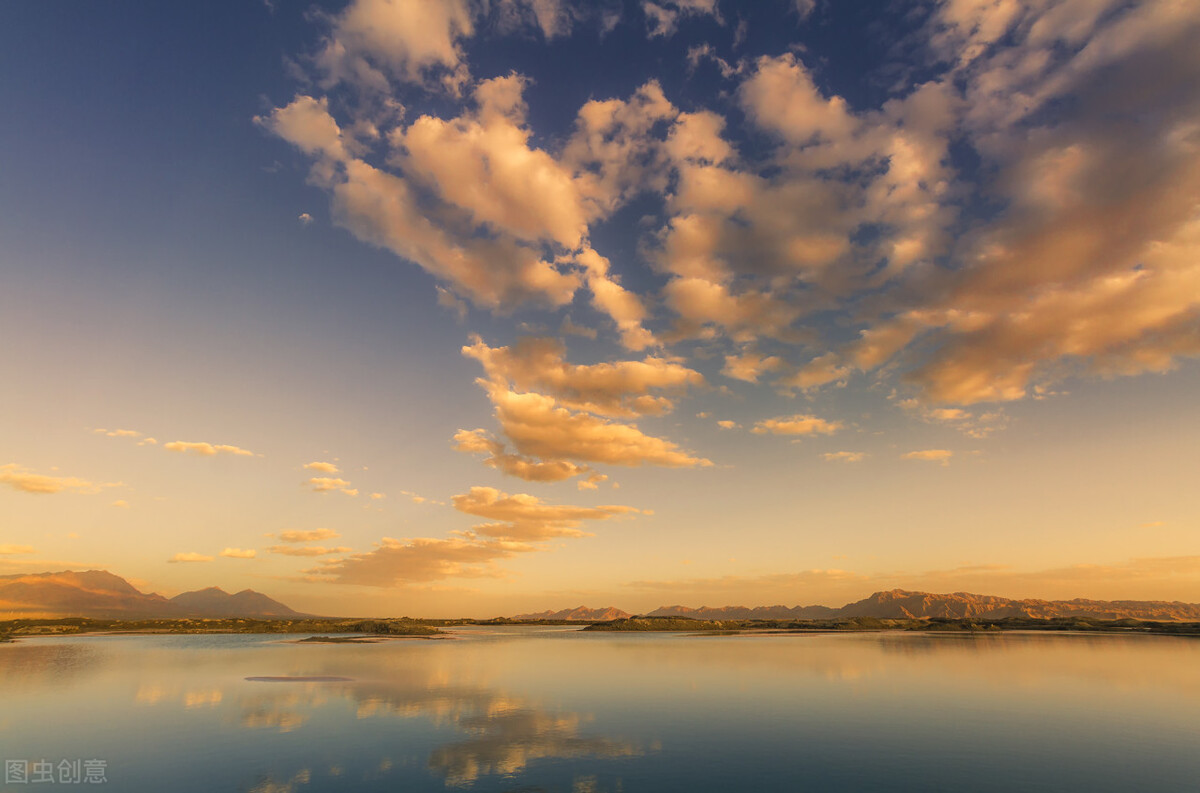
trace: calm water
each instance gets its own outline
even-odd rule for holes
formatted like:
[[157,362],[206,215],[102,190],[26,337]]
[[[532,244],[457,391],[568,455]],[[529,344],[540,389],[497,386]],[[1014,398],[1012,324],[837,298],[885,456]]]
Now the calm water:
[[[455,638],[342,645],[297,644],[269,636],[175,636],[47,638],[0,646],[0,759],[54,764],[54,784],[4,784],[3,790],[75,788],[58,780],[60,761],[102,760],[107,791],[318,793],[325,791],[749,791],[1200,791],[1200,642],[1181,638],[1011,634],[978,637],[865,634],[755,637],[595,634],[552,628],[474,628],[455,630]],[[322,682],[257,682],[245,678],[318,676],[348,679]]]

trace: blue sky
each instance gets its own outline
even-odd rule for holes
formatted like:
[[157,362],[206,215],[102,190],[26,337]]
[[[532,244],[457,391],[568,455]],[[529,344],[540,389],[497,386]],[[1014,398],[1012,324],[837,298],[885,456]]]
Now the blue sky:
[[163,592],[211,584],[264,590],[312,610],[489,614],[587,603],[641,609],[667,602],[843,602],[892,585],[1035,596],[1200,598],[1194,487],[1200,314],[1200,62],[1190,46],[1200,13],[1173,2],[954,0],[894,4],[693,0],[614,3],[357,0],[330,4],[21,4],[4,9],[1,33],[0,331],[7,406],[0,424],[0,563],[9,573],[102,566]]

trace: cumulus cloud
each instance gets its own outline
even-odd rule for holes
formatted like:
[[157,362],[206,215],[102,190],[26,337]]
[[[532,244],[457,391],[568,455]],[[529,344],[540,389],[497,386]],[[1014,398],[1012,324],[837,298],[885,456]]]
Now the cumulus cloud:
[[750,431],[756,434],[801,435],[831,435],[843,428],[842,422],[825,420],[812,415],[804,414],[797,414],[790,416],[782,416],[758,421]]
[[225,454],[235,456],[254,456],[254,452],[236,446],[220,444],[215,445],[205,442],[196,442],[174,441],[163,444],[163,448],[169,451],[181,453],[189,453],[204,456],[215,456],[219,454]]
[[478,533],[488,536],[530,542],[534,542],[555,537],[577,537],[588,535],[578,528],[584,520],[606,520],[618,515],[637,514],[642,511],[631,507],[614,505],[594,507],[584,507],[546,504],[536,497],[528,494],[508,494],[489,487],[472,487],[468,493],[454,496],[451,500],[456,510],[496,522],[477,525],[473,528]]
[[20,491],[33,494],[52,494],[62,492],[72,492],[82,494],[95,494],[106,488],[119,487],[123,483],[94,483],[80,478],[55,476],[34,473],[15,463],[0,465],[0,482]]
[[725,365],[721,372],[725,376],[751,383],[756,383],[763,374],[783,366],[783,362],[778,356],[764,356],[754,350],[747,350],[738,355],[725,355]]
[[718,420],[716,423],[721,429],[728,430],[739,428],[741,425],[735,421],[731,420]]
[[166,561],[173,563],[209,562],[214,561],[214,557],[194,552],[181,552],[176,554]]
[[390,79],[424,83],[452,77],[462,64],[461,40],[474,31],[474,16],[470,4],[464,0],[355,0],[333,20],[332,30],[317,57],[317,63],[329,82],[339,81],[387,92]]
[[485,383],[485,389],[495,408],[495,414],[505,435],[510,439],[520,454],[547,460],[570,460],[628,466],[655,465],[667,467],[691,467],[712,465],[711,461],[689,454],[673,442],[644,433],[636,425],[616,422],[584,412],[575,412],[559,405],[553,397],[534,392],[518,393],[492,383]]
[[304,469],[316,471],[321,473],[332,474],[336,474],[340,472],[338,467],[335,463],[318,461],[314,461],[303,465]]
[[472,430],[459,430],[454,436],[456,450],[468,453],[482,453],[487,455],[482,461],[487,465],[509,475],[529,481],[549,482],[560,481],[576,476],[591,470],[588,466],[576,464],[566,460],[539,460],[526,456],[507,452],[505,445],[491,436],[483,428]]
[[220,556],[227,558],[248,559],[255,558],[257,552],[253,549],[243,549],[231,547],[227,547],[220,552]]
[[278,537],[281,541],[289,543],[298,543],[318,541],[323,540],[337,538],[341,536],[339,532],[326,528],[318,528],[309,530],[285,530],[280,532]]
[[490,347],[478,337],[473,337],[472,344],[462,349],[463,354],[478,361],[483,367],[488,381],[523,391],[539,391],[553,397],[565,408],[608,416],[626,418],[670,412],[676,403],[669,397],[652,393],[679,394],[705,383],[703,375],[684,365],[681,359],[653,356],[642,359],[578,365],[566,361],[566,348],[558,339],[523,336],[513,347]]

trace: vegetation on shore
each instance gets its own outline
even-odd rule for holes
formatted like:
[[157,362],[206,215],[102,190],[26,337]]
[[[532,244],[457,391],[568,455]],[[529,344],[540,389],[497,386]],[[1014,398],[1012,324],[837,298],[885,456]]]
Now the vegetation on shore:
[[1166,622],[1130,619],[1108,620],[1083,617],[1048,618],[1012,617],[994,619],[964,618],[888,619],[864,617],[818,620],[705,620],[682,617],[654,617],[640,616],[589,625],[583,630],[590,631],[636,632],[668,631],[709,632],[785,632],[876,631],[889,630],[935,632],[1066,631],[1200,635],[1200,623]]
[[225,633],[269,634],[348,633],[384,636],[430,636],[444,633],[434,623],[447,621],[431,621],[406,618],[384,619],[349,619],[327,618],[277,619],[243,618],[146,619],[138,620],[76,618],[55,619],[20,619],[0,622],[0,636],[70,635],[104,632],[186,634]]
[[1036,618],[1031,617],[979,618],[915,618],[901,619],[866,617],[802,620],[756,620],[750,619],[708,620],[677,616],[639,616],[594,623],[541,619],[531,620],[415,619],[406,617],[383,619],[309,618],[292,619],[234,618],[152,619],[135,620],[80,618],[0,620],[0,643],[24,636],[70,635],[96,633],[147,633],[180,634],[230,633],[263,634],[318,634],[313,642],[345,643],[353,640],[323,634],[355,634],[367,636],[443,636],[442,627],[469,625],[554,625],[578,627],[585,631],[610,632],[776,633],[883,631],[986,633],[1020,631],[1135,633],[1200,636],[1200,622],[1166,622],[1131,619],[1108,620],[1086,617]]

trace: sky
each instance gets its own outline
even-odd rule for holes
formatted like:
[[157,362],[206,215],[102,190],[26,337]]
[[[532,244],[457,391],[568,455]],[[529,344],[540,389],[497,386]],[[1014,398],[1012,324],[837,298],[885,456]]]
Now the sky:
[[956,0],[896,2],[673,0],[352,0],[348,2],[86,3],[6,3],[0,29],[0,574],[103,568],[166,596],[207,586],[262,591],[302,611],[325,614],[483,617],[579,606],[842,604],[891,587],[1032,597],[1200,600],[1200,49],[1200,7],[1183,0]]

